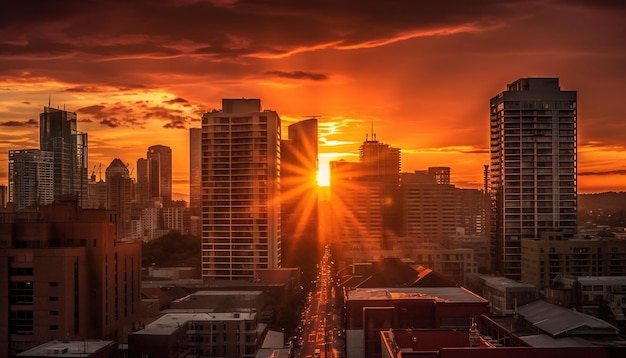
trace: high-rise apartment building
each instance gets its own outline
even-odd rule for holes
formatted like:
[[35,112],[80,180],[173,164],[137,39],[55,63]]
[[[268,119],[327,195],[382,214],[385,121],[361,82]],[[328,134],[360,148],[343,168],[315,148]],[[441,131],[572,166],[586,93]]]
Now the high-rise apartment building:
[[280,150],[281,130],[280,116],[274,111],[261,109],[260,99],[222,99],[222,110],[205,113],[202,119],[202,277],[206,280],[223,280],[254,279],[256,269],[277,268],[281,266]]
[[202,201],[201,184],[202,177],[201,175],[202,155],[201,140],[202,128],[190,128],[189,131],[189,189],[190,197],[189,197],[191,216],[200,216],[201,214]]
[[51,152],[35,149],[9,150],[9,201],[12,202],[17,210],[32,206],[49,204],[54,201],[54,166],[53,155]]
[[491,150],[490,183],[490,192],[492,204],[492,264],[495,271],[511,279],[520,280],[522,267],[521,242],[523,238],[537,239],[543,231],[561,231],[565,239],[573,238],[576,233],[577,188],[577,91],[561,91],[558,78],[521,78],[508,85],[506,90],[490,100],[490,146]]
[[124,343],[134,326],[140,309],[141,261],[141,244],[137,242],[121,242],[115,237],[114,213],[104,209],[82,209],[74,202],[64,202],[28,208],[19,211],[8,209],[0,210],[0,358],[16,356],[20,352],[51,340],[65,341],[69,340],[108,339]]
[[311,118],[287,126],[288,138],[281,141],[281,188],[282,216],[281,220],[282,226],[282,264],[286,267],[301,267],[304,272],[315,272],[315,264],[319,262],[321,249],[318,242],[318,191],[317,182],[318,160],[318,125],[317,118]]
[[149,188],[149,194],[152,200],[159,198],[164,206],[170,206],[172,201],[172,152],[170,147],[159,145],[149,146],[147,153]]
[[87,205],[87,191],[88,175],[87,171],[88,157],[87,133],[79,132],[77,128],[77,118],[76,113],[44,106],[44,112],[40,114],[40,150],[52,152],[54,165],[54,200],[77,200],[82,207]]

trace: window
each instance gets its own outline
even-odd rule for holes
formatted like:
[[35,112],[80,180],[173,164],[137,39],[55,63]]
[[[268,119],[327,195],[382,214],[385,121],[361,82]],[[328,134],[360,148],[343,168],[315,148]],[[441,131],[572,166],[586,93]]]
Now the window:
[[59,311],[55,310],[52,310],[49,312],[50,316],[57,316],[59,315]]
[[57,331],[59,328],[59,326],[57,325],[50,325],[49,328],[49,330],[53,331]]

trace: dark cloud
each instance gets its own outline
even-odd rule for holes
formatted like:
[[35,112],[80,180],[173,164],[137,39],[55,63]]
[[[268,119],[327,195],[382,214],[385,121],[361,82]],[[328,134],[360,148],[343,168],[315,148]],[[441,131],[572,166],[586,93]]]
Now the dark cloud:
[[598,176],[619,175],[626,175],[626,169],[623,169],[619,170],[601,171],[597,171],[579,172],[578,175],[581,176]]
[[233,2],[180,1],[158,2],[148,1],[116,2],[97,0],[88,2],[68,1],[30,5],[28,1],[5,3],[0,22],[0,37],[8,40],[0,41],[0,54],[5,58],[37,57],[44,58],[59,58],[88,55],[105,60],[143,58],[171,58],[180,56],[195,55],[219,59],[230,58],[234,60],[246,56],[282,56],[308,48],[368,46],[415,33],[462,27],[478,29],[506,22],[507,18],[516,16],[526,2],[521,0],[499,1],[495,0],[422,2],[418,1],[390,0],[383,3],[377,0],[311,1],[294,1],[282,0],[267,1],[245,0]]
[[91,106],[84,107],[77,109],[77,113],[85,114],[96,115],[96,116],[102,114],[106,106],[102,105],[93,105]]
[[40,122],[34,119],[30,119],[26,121],[10,121],[0,122],[0,126],[13,127],[38,127],[39,123]]
[[119,127],[119,121],[115,118],[111,118],[107,119],[104,119],[100,121],[100,124],[113,128]]
[[171,100],[165,101],[163,103],[169,104],[184,103],[188,103],[188,101],[183,98],[178,97]]
[[319,81],[327,80],[328,76],[324,74],[318,73],[314,73],[303,71],[293,71],[289,72],[283,71],[279,71],[267,71],[266,74],[279,77],[291,79],[299,79]]
[[163,125],[163,128],[172,129],[186,129],[186,121],[184,120],[174,120],[170,122]]

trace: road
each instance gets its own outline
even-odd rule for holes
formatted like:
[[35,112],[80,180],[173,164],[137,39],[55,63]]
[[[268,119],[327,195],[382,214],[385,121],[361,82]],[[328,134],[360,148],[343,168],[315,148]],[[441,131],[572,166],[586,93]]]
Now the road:
[[301,324],[302,330],[300,334],[302,347],[296,348],[294,356],[298,358],[314,357],[316,349],[319,349],[319,358],[339,358],[344,356],[344,334],[341,322],[340,309],[336,303],[336,279],[329,247],[326,246],[322,260],[318,265],[318,272],[315,290],[309,294],[305,308],[301,315]]

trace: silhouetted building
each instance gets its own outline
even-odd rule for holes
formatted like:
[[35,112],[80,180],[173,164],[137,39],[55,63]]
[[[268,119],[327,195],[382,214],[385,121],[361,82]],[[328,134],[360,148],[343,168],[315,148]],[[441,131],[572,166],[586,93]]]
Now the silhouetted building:
[[163,206],[170,206],[172,201],[172,151],[169,147],[161,145],[149,146],[147,154],[149,194],[151,200],[160,200]]
[[318,239],[318,193],[317,182],[318,160],[318,123],[316,118],[311,118],[288,126],[288,140],[281,140],[281,197],[282,265],[286,267],[302,267],[304,272],[309,272],[314,275],[316,271],[315,264],[319,262],[321,249]]
[[136,162],[137,177],[136,190],[136,201],[140,207],[144,207],[150,205],[151,201],[149,185],[148,160],[145,158],[139,158]]
[[401,203],[398,197],[398,192],[400,180],[401,158],[400,149],[392,147],[376,140],[376,133],[371,133],[372,138],[363,142],[359,149],[360,157],[364,178],[368,183],[369,186],[379,186],[381,193],[383,237],[383,248],[389,248],[387,242],[389,237],[398,235],[401,230]]
[[373,184],[364,174],[363,162],[349,162],[341,160],[330,162],[330,186],[331,192],[330,196],[334,242],[338,247],[337,260],[340,267],[356,262],[362,262],[368,260],[376,260],[382,258],[383,243],[382,186]]
[[6,209],[0,212],[0,357],[6,357],[52,340],[62,340],[109,339],[124,343],[135,322],[135,316],[140,304],[140,282],[141,243],[119,242],[115,234],[115,212],[102,209],[80,209],[76,202],[72,201],[24,209],[18,212]]
[[14,203],[16,209],[19,210],[27,207],[50,204],[54,201],[54,166],[53,155],[51,152],[34,149],[25,149],[21,150],[9,150],[9,201]]
[[565,238],[573,238],[576,233],[577,183],[577,91],[560,91],[558,78],[521,78],[507,86],[507,90],[492,98],[490,102],[490,144],[491,150],[490,185],[492,205],[492,247],[493,269],[511,279],[520,280],[522,275],[521,239],[536,239],[543,231],[562,231]]
[[116,216],[117,238],[126,238],[130,236],[131,232],[131,209],[133,181],[129,176],[129,172],[127,167],[119,158],[115,158],[107,168],[105,172],[107,191],[107,208],[116,212]]
[[88,155],[87,133],[79,132],[77,128],[77,118],[76,113],[44,106],[44,112],[40,114],[40,150],[52,152],[54,167],[54,200],[65,200],[69,199],[78,200],[80,206],[85,206],[87,201],[87,187],[88,177],[87,173]]
[[263,110],[259,99],[222,99],[223,110],[204,113],[202,120],[202,188],[203,195],[202,214],[202,277],[206,280],[252,280],[257,269],[277,268],[281,266],[280,150],[281,130],[280,118],[275,111]]
[[0,208],[5,208],[8,201],[8,190],[7,192],[8,187],[5,185],[0,185]]

